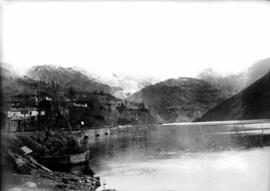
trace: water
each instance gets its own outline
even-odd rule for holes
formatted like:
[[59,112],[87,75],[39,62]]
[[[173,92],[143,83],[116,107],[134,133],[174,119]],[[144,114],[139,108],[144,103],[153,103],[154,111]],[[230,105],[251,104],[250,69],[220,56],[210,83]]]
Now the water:
[[230,151],[199,153],[178,153],[170,154],[166,159],[162,156],[156,159],[145,157],[145,160],[130,160],[130,158],[125,156],[120,158],[101,161],[106,168],[101,169],[97,172],[107,184],[107,187],[114,188],[118,190],[127,191],[151,190],[152,191],[178,190],[201,191],[223,191],[234,191],[244,190],[247,191],[269,191],[269,166],[270,162],[269,155],[270,148],[264,149],[257,149],[238,151]]
[[90,146],[95,156],[91,162],[92,167],[96,173],[101,177],[101,181],[106,184],[105,188],[115,189],[121,191],[222,191],[270,191],[270,146],[258,147],[251,147],[245,144],[235,144],[232,137],[210,138],[201,140],[196,137],[181,136],[173,131],[173,133],[156,133],[141,131],[141,133],[134,133],[119,135],[113,135],[106,138],[101,138],[95,143]]

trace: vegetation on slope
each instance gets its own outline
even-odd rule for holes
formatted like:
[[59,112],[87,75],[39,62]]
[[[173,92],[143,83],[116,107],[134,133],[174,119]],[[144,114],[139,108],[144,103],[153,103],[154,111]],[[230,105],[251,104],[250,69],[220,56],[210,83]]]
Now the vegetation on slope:
[[191,121],[199,116],[213,107],[217,104],[224,100],[224,97],[219,89],[213,87],[211,84],[204,81],[192,78],[180,78],[176,79],[171,79],[152,85],[148,86],[144,88],[140,91],[134,94],[128,98],[129,101],[142,102],[146,105],[147,108],[154,117],[161,122],[176,122]]

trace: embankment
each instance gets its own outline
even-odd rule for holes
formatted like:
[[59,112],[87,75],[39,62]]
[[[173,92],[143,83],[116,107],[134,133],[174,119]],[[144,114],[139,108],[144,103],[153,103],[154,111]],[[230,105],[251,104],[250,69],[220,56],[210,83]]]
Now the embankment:
[[[66,152],[80,152],[84,149],[81,144],[79,137],[75,136],[71,133],[63,133],[55,131],[49,131],[45,132],[33,132],[1,133],[1,159],[2,171],[1,190],[18,190],[16,191],[25,190],[67,190],[94,190],[101,185],[98,177],[91,175],[79,175],[61,172],[54,172],[44,166],[37,161],[38,156],[50,156],[59,154],[59,151]],[[24,146],[29,148],[34,152],[27,154],[20,148]],[[73,148],[68,150],[63,150],[63,148]]]

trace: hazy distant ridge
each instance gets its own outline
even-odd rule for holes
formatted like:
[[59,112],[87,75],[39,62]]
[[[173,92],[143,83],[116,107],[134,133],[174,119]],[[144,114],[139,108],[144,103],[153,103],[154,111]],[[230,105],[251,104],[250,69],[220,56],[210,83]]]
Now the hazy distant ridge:
[[270,69],[270,58],[266,58],[266,59],[261,60],[253,64],[246,70],[239,73],[235,74],[222,75],[216,72],[212,69],[208,68],[204,70],[197,75],[197,78],[201,79],[210,83],[217,88],[219,88],[222,92],[222,93],[228,97],[230,97],[238,93],[242,90],[250,85],[265,75]]
[[250,119],[259,119],[270,118],[270,71],[267,74],[239,93],[233,96],[220,104],[209,111],[204,115],[195,121],[218,121],[227,120]]

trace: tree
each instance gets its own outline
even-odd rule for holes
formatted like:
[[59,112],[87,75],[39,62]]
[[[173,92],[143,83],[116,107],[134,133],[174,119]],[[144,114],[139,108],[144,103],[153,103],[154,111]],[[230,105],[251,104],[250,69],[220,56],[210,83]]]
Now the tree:
[[72,86],[71,85],[68,89],[68,95],[70,98],[72,102],[74,97],[76,93],[76,92],[75,88]]

